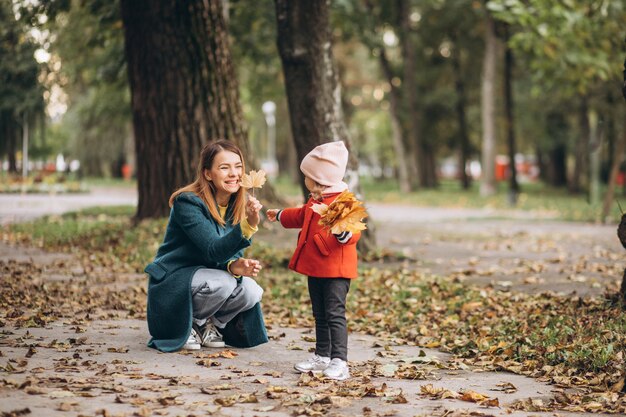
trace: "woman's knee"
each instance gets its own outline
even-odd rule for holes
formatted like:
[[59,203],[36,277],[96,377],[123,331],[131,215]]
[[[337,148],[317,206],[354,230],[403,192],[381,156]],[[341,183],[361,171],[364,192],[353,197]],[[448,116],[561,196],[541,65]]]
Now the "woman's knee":
[[246,299],[251,306],[261,301],[264,290],[258,284],[256,281],[248,277],[243,277],[242,280],[242,284],[241,284],[244,288],[244,292]]
[[228,277],[229,279],[216,282],[211,284],[212,288],[214,291],[214,297],[222,299],[228,299],[235,290],[237,285],[236,280],[231,277]]

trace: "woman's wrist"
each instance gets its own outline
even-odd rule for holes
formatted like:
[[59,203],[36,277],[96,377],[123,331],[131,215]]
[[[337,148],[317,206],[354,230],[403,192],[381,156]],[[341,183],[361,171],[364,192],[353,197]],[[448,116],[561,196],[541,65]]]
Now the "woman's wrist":
[[227,264],[227,266],[226,268],[228,273],[230,273],[233,277],[237,278],[240,278],[241,276],[242,275],[238,275],[232,272],[231,267],[231,265],[239,259],[240,258],[234,260],[230,260]]
[[241,222],[241,226],[242,234],[246,239],[250,239],[254,233],[258,232],[258,227],[250,225],[250,224],[247,218],[243,218],[245,219]]

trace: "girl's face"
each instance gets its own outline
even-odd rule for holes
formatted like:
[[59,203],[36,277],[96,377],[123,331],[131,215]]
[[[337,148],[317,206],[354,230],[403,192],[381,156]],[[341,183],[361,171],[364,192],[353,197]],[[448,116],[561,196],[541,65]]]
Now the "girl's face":
[[204,174],[206,179],[213,182],[216,190],[216,195],[219,205],[227,204],[230,196],[238,191],[240,187],[240,183],[243,172],[243,164],[238,154],[228,151],[220,151],[214,158],[211,169],[205,169]]
[[326,188],[326,187],[317,183],[309,177],[305,176],[305,180],[304,181],[305,185],[310,192],[315,195],[320,195]]

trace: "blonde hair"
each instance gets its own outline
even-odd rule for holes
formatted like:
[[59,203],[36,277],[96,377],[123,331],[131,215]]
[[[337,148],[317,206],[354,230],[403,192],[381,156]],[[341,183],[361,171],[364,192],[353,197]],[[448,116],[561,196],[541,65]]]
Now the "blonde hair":
[[[186,192],[192,192],[205,202],[211,215],[216,222],[222,226],[226,225],[226,221],[220,215],[216,198],[216,191],[215,186],[212,181],[206,179],[203,171],[212,169],[213,161],[218,154],[223,151],[233,152],[239,156],[242,162],[242,172],[245,172],[245,165],[243,156],[240,149],[232,142],[227,140],[218,140],[207,144],[201,150],[200,158],[198,164],[196,179],[191,183],[175,191],[171,196],[169,200],[169,206],[172,207],[174,201],[179,194]],[[238,224],[245,218],[245,191],[242,187],[235,193],[235,197],[232,212],[232,224]]]

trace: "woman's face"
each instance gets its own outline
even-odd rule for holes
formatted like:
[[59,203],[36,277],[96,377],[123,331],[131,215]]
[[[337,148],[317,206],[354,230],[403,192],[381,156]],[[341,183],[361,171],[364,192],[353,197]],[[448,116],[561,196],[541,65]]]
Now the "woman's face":
[[215,157],[211,169],[205,169],[204,173],[207,180],[212,181],[215,187],[218,201],[220,204],[224,204],[224,200],[227,202],[230,195],[236,193],[240,187],[240,183],[243,172],[243,164],[238,154],[228,151],[220,151]]

